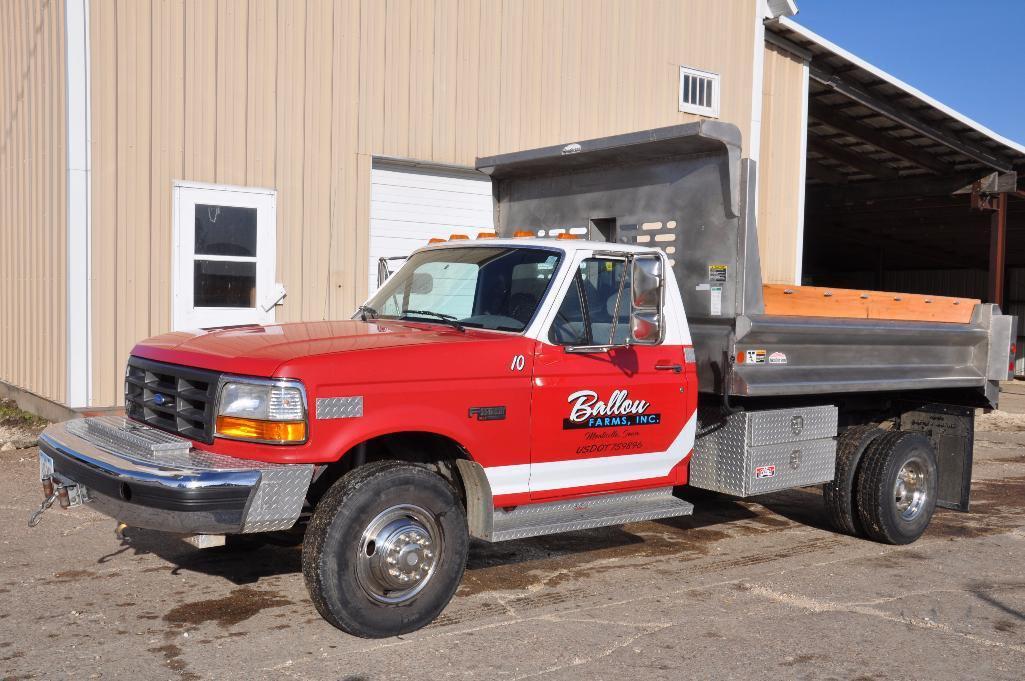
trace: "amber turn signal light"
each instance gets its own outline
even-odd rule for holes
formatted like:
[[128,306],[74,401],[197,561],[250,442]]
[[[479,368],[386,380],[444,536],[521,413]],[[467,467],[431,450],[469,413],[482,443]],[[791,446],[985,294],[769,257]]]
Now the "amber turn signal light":
[[306,424],[302,421],[268,421],[226,416],[218,416],[216,420],[217,435],[234,438],[256,440],[270,442],[303,442],[306,437]]

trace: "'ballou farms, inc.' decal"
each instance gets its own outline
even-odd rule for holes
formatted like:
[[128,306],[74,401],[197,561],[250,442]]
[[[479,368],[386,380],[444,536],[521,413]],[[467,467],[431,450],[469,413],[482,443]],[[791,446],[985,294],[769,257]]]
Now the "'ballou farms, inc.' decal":
[[590,390],[582,390],[571,393],[567,399],[571,406],[569,417],[563,420],[563,429],[582,429],[655,425],[661,422],[661,414],[648,412],[650,405],[648,401],[630,399],[628,390],[614,390],[607,401],[599,401],[597,392]]

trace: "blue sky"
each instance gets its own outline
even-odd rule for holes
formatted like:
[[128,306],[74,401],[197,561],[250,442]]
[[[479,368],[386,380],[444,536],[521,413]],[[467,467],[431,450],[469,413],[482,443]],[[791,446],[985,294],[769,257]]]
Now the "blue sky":
[[1025,0],[977,0],[967,3],[962,0],[796,0],[799,10],[796,21],[851,52],[995,131],[1019,143],[1025,143],[1025,62],[1022,58],[1025,33]]

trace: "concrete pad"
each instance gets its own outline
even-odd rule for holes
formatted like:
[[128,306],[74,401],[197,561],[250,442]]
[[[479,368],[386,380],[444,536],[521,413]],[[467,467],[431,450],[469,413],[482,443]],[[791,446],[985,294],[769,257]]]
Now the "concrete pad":
[[744,501],[694,491],[695,516],[491,545],[475,542],[459,594],[434,625],[403,638],[369,641],[348,637],[322,621],[307,598],[296,548],[272,547],[246,553],[227,548],[198,551],[171,537],[136,530],[127,546],[115,541],[112,521],[86,509],[48,512],[37,529],[26,528],[27,513],[40,501],[33,450],[0,453],[0,523],[0,671],[4,678],[340,679],[827,678],[1021,678],[1025,663],[1025,451],[1016,433],[982,432],[976,454],[972,513],[939,512],[924,539],[909,547],[888,547],[832,533],[824,522],[817,490],[795,490]]

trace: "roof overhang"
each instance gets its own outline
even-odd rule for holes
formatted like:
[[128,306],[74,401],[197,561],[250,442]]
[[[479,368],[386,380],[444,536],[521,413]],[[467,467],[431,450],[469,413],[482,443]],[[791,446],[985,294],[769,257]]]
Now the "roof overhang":
[[955,184],[962,179],[967,183],[995,172],[1025,174],[1025,146],[1000,135],[784,16],[766,21],[767,41],[791,52],[809,63],[809,181],[828,185],[909,179],[944,178]]

